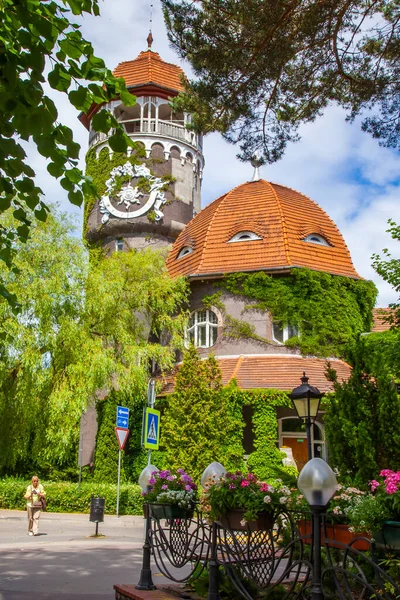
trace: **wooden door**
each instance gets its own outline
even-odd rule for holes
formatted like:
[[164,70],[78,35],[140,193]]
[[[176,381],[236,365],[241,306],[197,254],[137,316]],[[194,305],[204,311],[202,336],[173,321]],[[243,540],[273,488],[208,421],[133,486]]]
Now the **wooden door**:
[[299,473],[308,460],[308,455],[307,438],[282,437],[282,445],[292,448],[293,456],[297,466]]

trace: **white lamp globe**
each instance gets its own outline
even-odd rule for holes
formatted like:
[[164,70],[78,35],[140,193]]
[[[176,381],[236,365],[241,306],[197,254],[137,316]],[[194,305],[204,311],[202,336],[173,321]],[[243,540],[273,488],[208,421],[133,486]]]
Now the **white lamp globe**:
[[225,468],[221,463],[217,462],[213,462],[205,469],[202,475],[201,480],[201,485],[204,489],[205,484],[211,480],[214,482],[218,481],[223,475],[227,472]]
[[299,489],[305,497],[308,503],[312,506],[318,506],[323,507],[327,505],[337,489],[337,479],[331,467],[323,460],[319,458],[314,458],[307,462],[301,471],[297,483]]
[[139,477],[138,482],[141,488],[144,493],[148,491],[149,483],[153,473],[155,472],[159,472],[159,469],[153,465],[147,465],[141,472]]

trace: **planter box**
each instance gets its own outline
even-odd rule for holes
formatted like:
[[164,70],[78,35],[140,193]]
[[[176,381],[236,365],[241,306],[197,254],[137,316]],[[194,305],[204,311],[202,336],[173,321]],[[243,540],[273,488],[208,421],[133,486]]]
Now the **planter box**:
[[380,531],[374,532],[373,537],[375,541],[376,546],[380,548],[384,548],[389,550],[393,550],[400,551],[400,521],[385,521]]
[[177,505],[170,504],[154,503],[148,503],[147,506],[148,506],[149,516],[156,519],[164,519],[168,520],[179,519],[191,519],[194,513],[194,509],[189,510],[182,508]]
[[[349,525],[343,524],[335,524],[325,523],[325,531],[323,525],[321,528],[322,543],[334,548],[341,548],[345,545],[349,545],[354,538],[363,537],[370,539],[369,533],[361,533],[355,534],[349,530]],[[312,528],[312,521],[302,520],[297,522],[298,530],[302,538],[308,537],[302,541],[307,544],[311,544]],[[366,540],[360,539],[351,544],[351,547],[360,551],[366,551],[370,549],[370,543]]]
[[266,512],[258,513],[256,520],[248,521],[244,525],[240,523],[245,519],[244,515],[245,511],[244,509],[233,509],[219,518],[218,521],[224,528],[237,531],[264,531],[272,529],[274,522],[274,517],[272,513]]

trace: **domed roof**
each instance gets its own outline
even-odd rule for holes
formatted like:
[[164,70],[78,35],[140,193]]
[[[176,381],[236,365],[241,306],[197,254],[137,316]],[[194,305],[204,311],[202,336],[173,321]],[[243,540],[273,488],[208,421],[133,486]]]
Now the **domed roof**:
[[349,251],[339,230],[332,220],[314,201],[292,189],[262,180],[244,183],[217,199],[202,210],[183,230],[173,245],[167,260],[167,267],[172,276],[184,275],[192,277],[217,277],[227,273],[262,270],[273,273],[284,272],[295,267],[306,267],[311,269],[354,278],[360,278],[353,266]]
[[120,62],[113,72],[114,76],[124,78],[127,87],[137,87],[145,85],[152,85],[159,86],[178,93],[183,90],[182,77],[185,74],[179,66],[163,61],[159,54],[149,49],[141,52],[135,60]]

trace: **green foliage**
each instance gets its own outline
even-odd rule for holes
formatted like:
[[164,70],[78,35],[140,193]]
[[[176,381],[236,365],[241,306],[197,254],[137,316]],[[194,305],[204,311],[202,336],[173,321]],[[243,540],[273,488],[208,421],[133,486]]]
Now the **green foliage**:
[[[72,225],[65,216],[57,215],[55,208],[45,223],[35,222],[28,242],[19,244],[16,262],[20,272],[18,277],[0,261],[0,272],[10,290],[20,298],[21,311],[16,316],[5,299],[0,299],[0,424],[0,473],[23,473],[43,469],[51,476],[52,470],[71,468],[77,463],[79,424],[82,412],[96,397],[97,390],[110,391],[117,388],[122,398],[133,398],[131,408],[141,411],[148,377],[148,366],[153,358],[163,371],[174,366],[176,349],[182,347],[186,315],[182,307],[187,297],[187,286],[183,279],[171,280],[166,272],[163,253],[151,251],[115,253],[109,259],[93,252],[90,272],[88,272],[88,257],[79,239],[72,235]],[[2,217],[7,226],[13,226],[13,216],[7,213]],[[163,343],[147,340],[158,340],[162,335]]]
[[290,468],[283,466],[282,462],[283,454],[277,446],[278,432],[278,424],[276,411],[277,407],[286,407],[290,406],[290,401],[287,394],[281,391],[271,389],[269,390],[260,390],[242,391],[243,403],[253,406],[253,428],[255,435],[255,442],[254,440],[255,451],[249,455],[247,466],[250,471],[256,474],[259,479],[266,480],[278,477],[289,483],[293,478]]
[[240,143],[240,157],[247,161],[258,151],[268,163],[280,159],[288,142],[298,140],[298,125],[316,119],[333,100],[350,112],[349,119],[373,109],[362,122],[362,128],[388,147],[398,147],[400,138],[398,89],[399,81],[398,69],[400,32],[398,27],[399,9],[397,0],[366,2],[362,0],[339,0],[280,2],[273,0],[249,0],[242,2],[223,0],[192,2],[185,0],[162,0],[169,39],[181,57],[190,61],[195,77],[188,85],[186,92],[175,101],[175,110],[185,110],[193,115],[193,126],[200,131],[220,131],[229,142]]
[[224,449],[230,445],[229,441],[233,438],[234,442],[231,449],[229,459],[237,465],[241,464],[243,451],[237,444],[238,428],[240,436],[244,424],[238,420],[236,410],[229,411],[229,396],[222,393],[221,374],[216,360],[212,355],[205,360],[201,360],[193,346],[185,353],[183,363],[176,378],[175,392],[168,398],[164,413],[161,432],[161,443],[166,451],[169,468],[174,469],[181,467],[191,475],[195,480],[199,479],[204,469],[213,461],[225,462]]
[[[393,257],[387,249],[384,249],[382,258],[375,253],[372,257],[372,265],[376,272],[387,282],[393,287],[396,292],[400,294],[400,259]],[[400,327],[400,296],[396,303],[389,304],[393,312],[388,319],[392,326]],[[389,220],[390,227],[387,231],[391,236],[393,240],[400,241],[400,225],[396,225],[395,221]]]
[[222,292],[220,291],[213,294],[207,296],[203,296],[202,300],[202,304],[203,304],[205,308],[210,309],[213,307],[217,308],[222,311],[220,312],[225,312],[225,306],[221,299],[222,297]]
[[[97,403],[97,417],[98,427],[96,439],[94,462],[94,480],[100,482],[117,483],[118,479],[118,459],[119,449],[115,433],[115,424],[117,408],[119,404],[118,394],[112,391],[107,399]],[[121,461],[121,482],[125,482],[125,475],[123,461]],[[121,405],[126,405],[126,403],[121,403]]]
[[[60,179],[61,186],[67,191],[70,202],[79,206],[83,200],[83,194],[95,192],[90,178],[84,176],[78,166],[80,146],[74,141],[71,129],[61,123],[54,102],[45,94],[45,84],[67,95],[70,102],[78,111],[88,111],[92,104],[103,104],[119,95],[127,107],[135,104],[135,98],[127,90],[123,79],[114,77],[101,59],[95,56],[92,45],[81,36],[80,26],[70,21],[72,15],[99,14],[98,0],[74,0],[35,2],[24,0],[2,0],[0,9],[0,212],[12,207],[18,223],[15,228],[0,227],[0,257],[11,269],[16,255],[15,241],[26,241],[32,223],[36,220],[45,220],[49,209],[42,199],[42,190],[34,184],[35,171],[26,163],[26,154],[20,140],[33,141],[38,151],[46,159],[48,174]],[[102,109],[92,120],[94,130],[108,132],[114,128],[115,132],[110,135],[109,142],[111,148],[124,152],[132,144],[112,114]],[[1,281],[0,293],[16,307],[16,301]]]
[[360,333],[370,330],[372,322],[372,309],[374,305],[377,291],[375,286],[371,281],[355,280],[345,277],[300,268],[294,269],[289,277],[273,277],[263,272],[248,274],[240,273],[227,276],[221,284],[233,294],[243,295],[257,302],[248,306],[248,310],[268,310],[275,320],[285,325],[297,325],[300,336],[287,341],[289,346],[298,346],[303,354],[313,354],[319,356],[344,356],[346,345]]
[[[334,393],[325,398],[326,413],[324,421],[326,429],[326,435],[330,450],[330,463],[337,467],[341,473],[349,473],[357,484],[363,485],[383,469],[400,469],[400,398],[393,380],[394,373],[399,374],[399,363],[396,351],[399,347],[399,332],[387,332],[383,334],[371,334],[360,339],[349,352],[349,358],[353,368],[349,381],[338,382],[334,369],[328,369],[328,376],[334,383]],[[396,355],[396,362],[390,360],[391,355]]]
[[[89,513],[91,496],[93,495],[105,498],[105,514],[116,514],[117,486],[103,480],[103,482],[81,483],[80,490],[77,483],[43,481],[41,482],[46,492],[47,511],[51,512],[70,513]],[[0,480],[0,508],[24,510],[26,506],[25,493],[30,480],[6,478]],[[141,489],[138,485],[121,484],[120,492],[119,514],[143,515]]]

